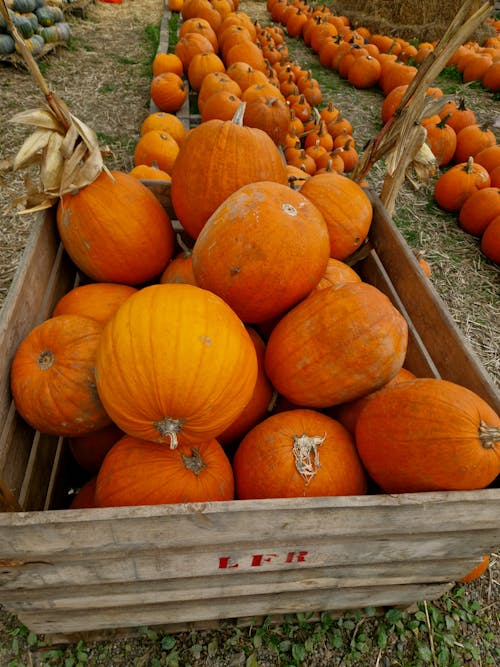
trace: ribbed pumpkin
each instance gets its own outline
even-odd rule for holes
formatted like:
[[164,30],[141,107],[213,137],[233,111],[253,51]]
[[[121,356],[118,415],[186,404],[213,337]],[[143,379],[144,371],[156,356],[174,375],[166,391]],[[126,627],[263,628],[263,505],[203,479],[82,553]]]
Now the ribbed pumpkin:
[[231,465],[220,444],[214,439],[201,442],[194,446],[180,444],[174,451],[164,443],[155,443],[128,436],[125,436],[115,444],[106,457],[97,476],[95,498],[97,506],[131,506],[232,500],[234,496],[234,480]]
[[264,369],[265,343],[256,331],[252,328],[248,327],[248,332],[255,347],[258,364],[258,374],[253,394],[248,404],[232,424],[216,438],[223,446],[228,446],[242,437],[265,416],[273,398],[273,388],[266,375]]
[[323,408],[358,398],[386,384],[403,365],[407,346],[407,323],[381,290],[363,282],[345,284],[316,291],[286,314],[274,328],[267,343],[265,363],[266,372],[277,391],[296,404],[308,407]]
[[255,426],[243,439],[236,452],[233,462],[237,498],[242,499],[355,495],[366,493],[366,476],[356,451],[353,438],[340,423],[316,411],[304,409],[296,409],[275,414]]
[[193,250],[193,270],[198,285],[217,294],[227,302],[245,323],[264,322],[281,314],[309,294],[322,277],[327,265],[329,250],[328,231],[323,217],[317,208],[299,192],[278,183],[267,181],[260,181],[242,187],[228,197],[209,218],[196,241]]
[[96,354],[102,331],[102,325],[95,320],[78,315],[68,314],[48,319],[37,326],[23,339],[14,356],[10,375],[12,395],[17,410],[32,427],[46,434],[68,436],[74,436],[92,432],[110,424],[110,420],[97,394],[94,377]]
[[160,277],[159,282],[163,284],[166,283],[179,283],[197,285],[192,266],[192,249],[185,245],[179,234],[176,240],[182,249],[169,263]]
[[91,474],[97,473],[107,453],[118,440],[125,435],[114,423],[108,426],[88,434],[69,438],[69,446],[72,454],[78,465]]
[[120,305],[133,294],[138,290],[132,286],[115,283],[91,283],[86,285],[82,285],[72,289],[62,297],[57,303],[53,311],[53,316],[64,314],[76,314],[95,319],[103,325],[112,317]]
[[356,282],[361,282],[360,276],[347,264],[339,260],[329,258],[325,272],[323,276],[315,288],[315,290],[323,289],[346,283]]
[[455,165],[440,175],[435,183],[434,194],[434,199],[438,206],[444,210],[451,212],[459,211],[467,198],[473,193],[483,188],[490,186],[491,180],[489,175],[486,169],[474,161],[472,156],[466,162]]
[[372,398],[362,411],[357,421],[355,438],[360,456],[370,476],[384,491],[392,493],[478,489],[488,486],[500,473],[500,418],[485,401],[469,389],[448,381],[429,378],[419,378],[385,389]]
[[470,234],[477,236],[481,236],[489,224],[495,217],[500,216],[500,188],[488,187],[479,190],[473,193],[466,199],[459,212],[458,220],[460,227]]
[[92,279],[99,282],[117,282],[133,285],[143,283],[160,274],[172,255],[174,246],[174,234],[169,218],[162,205],[147,187],[134,177],[118,171],[111,171],[112,179],[104,172],[92,183],[74,194],[66,194],[60,199],[57,209],[57,227],[65,249],[79,269]]
[[256,128],[243,127],[242,120],[245,108],[243,104],[230,122],[217,119],[205,122],[191,130],[181,146],[172,173],[171,198],[176,215],[186,231],[194,238],[198,236],[206,221],[219,205],[232,193],[240,187],[249,183],[266,180],[287,184],[287,175],[285,163],[278,148],[266,133]]
[[330,256],[339,260],[343,260],[353,253],[366,239],[371,224],[373,212],[371,203],[367,195],[359,185],[347,177],[335,172],[330,172],[314,175],[304,183],[301,189],[301,194],[308,198],[322,213],[327,225],[330,241]]
[[159,442],[169,442],[174,448],[178,440],[189,444],[196,443],[215,437],[233,422],[251,398],[257,375],[257,360],[254,346],[243,324],[227,304],[214,294],[188,284],[160,284],[143,288],[127,300],[104,329],[97,355],[97,387],[102,401],[114,422],[126,433],[139,438]]

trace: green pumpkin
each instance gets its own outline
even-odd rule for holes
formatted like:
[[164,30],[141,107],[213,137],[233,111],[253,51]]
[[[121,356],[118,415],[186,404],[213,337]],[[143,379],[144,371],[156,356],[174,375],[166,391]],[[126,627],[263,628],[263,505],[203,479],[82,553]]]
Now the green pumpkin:
[[59,36],[59,40],[62,41],[67,42],[71,35],[71,30],[70,26],[67,22],[61,21],[54,25],[57,31]]
[[37,5],[36,0],[13,0],[12,4],[12,8],[17,12],[22,14],[35,11]]
[[4,34],[0,34],[0,55],[8,55],[14,53],[15,49],[15,43],[13,39],[10,35]]
[[43,6],[36,9],[35,13],[41,26],[45,27],[53,25],[54,21],[53,14],[49,6]]
[[24,13],[23,16],[29,20],[33,28],[34,32],[37,32],[39,25],[37,15],[32,12],[27,12],[29,13]]
[[[45,44],[44,40],[41,36],[37,34],[33,34],[30,38],[24,40],[25,44],[34,56],[39,54],[42,50]],[[16,45],[16,51],[18,51],[17,43]]]
[[54,6],[49,6],[50,11],[51,11],[54,22],[55,23],[59,22],[63,22],[65,18],[64,13],[60,7],[53,5]]
[[29,39],[34,33],[34,29],[29,19],[22,15],[15,15],[13,19],[13,23],[16,28],[24,39]]

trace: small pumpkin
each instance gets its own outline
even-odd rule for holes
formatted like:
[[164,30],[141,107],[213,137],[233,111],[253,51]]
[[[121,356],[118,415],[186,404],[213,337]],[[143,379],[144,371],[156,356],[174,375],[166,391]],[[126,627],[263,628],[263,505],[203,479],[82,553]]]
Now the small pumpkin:
[[217,294],[227,302],[245,323],[264,322],[281,314],[307,295],[319,281],[326,268],[330,246],[327,227],[320,211],[301,193],[281,184],[268,181],[260,181],[241,187],[224,201],[207,221],[196,241],[193,250],[193,270],[198,285]]
[[470,156],[474,157],[479,152],[485,148],[495,145],[496,141],[495,133],[485,125],[480,125],[476,123],[466,126],[457,133],[457,140],[456,147],[453,159],[455,163],[461,163],[466,161]]
[[471,155],[466,162],[455,165],[440,175],[435,184],[434,191],[434,199],[441,209],[451,212],[459,211],[464,202],[470,195],[476,191],[489,186],[491,181],[487,169],[476,163]]
[[17,410],[26,422],[39,431],[50,435],[73,436],[89,433],[109,425],[111,421],[97,394],[94,374],[97,348],[102,332],[102,325],[93,319],[73,314],[66,314],[47,319],[29,332],[17,349],[12,363],[10,375],[12,396]]
[[238,499],[359,495],[366,493],[367,483],[365,474],[357,454],[353,438],[340,423],[316,411],[304,409],[295,409],[274,414],[257,425],[243,438],[234,456],[233,465],[236,484],[236,494]]
[[107,453],[111,448],[124,434],[115,424],[112,424],[86,435],[75,436],[68,439],[69,447],[72,454],[78,465],[91,474],[97,473]]
[[401,368],[405,359],[408,337],[407,322],[381,291],[367,283],[349,283],[316,291],[284,315],[271,332],[266,349],[265,370],[274,387],[293,403],[307,407],[320,408],[331,406],[358,398],[386,384]]
[[347,177],[332,171],[333,172],[314,175],[304,183],[300,192],[311,201],[322,213],[327,225],[330,242],[330,257],[340,260],[344,260],[363,244],[366,238],[372,221],[373,211],[371,203],[367,195],[359,185]]
[[174,232],[169,218],[163,207],[151,191],[135,177],[118,171],[111,171],[109,175],[103,172],[94,182],[76,192],[62,195],[57,207],[57,226],[63,245],[76,266],[96,282],[113,282],[135,285],[143,283],[160,274],[173,254],[174,244]]
[[161,284],[168,283],[177,283],[197,285],[192,266],[192,249],[185,244],[179,233],[177,236],[177,242],[181,250],[169,263],[161,275],[159,281]]
[[187,97],[187,89],[185,84],[181,77],[173,72],[164,72],[154,77],[151,82],[150,90],[151,98],[159,111],[168,112],[176,112],[182,107]]
[[167,132],[177,143],[180,147],[187,133],[186,128],[181,119],[172,113],[159,111],[151,113],[145,118],[141,125],[140,132],[141,136],[146,133],[152,130],[161,130]]
[[95,493],[97,478],[95,474],[91,479],[84,483],[76,493],[72,499],[68,509],[91,509],[97,507],[95,500]]
[[132,286],[115,283],[89,283],[91,284],[81,285],[74,288],[61,297],[54,308],[53,313],[53,317],[64,314],[76,314],[91,318],[97,321],[103,325],[109,321],[121,304],[138,290]]
[[418,378],[412,381],[401,383],[377,393],[364,408],[357,421],[355,438],[359,454],[370,476],[385,492],[394,493],[477,489],[486,488],[500,473],[500,418],[482,398],[463,386],[444,380],[429,378]]
[[490,221],[483,233],[481,240],[481,249],[485,256],[493,262],[500,265],[500,214]]
[[489,224],[495,217],[500,216],[500,188],[488,187],[479,190],[473,193],[466,199],[459,212],[458,220],[461,228],[470,234],[477,236],[481,236]]
[[99,395],[113,421],[127,434],[146,440],[169,443],[174,448],[178,442],[197,443],[215,437],[231,424],[251,398],[257,376],[257,360],[254,346],[242,322],[223,300],[206,290],[187,284],[158,284],[143,288],[127,300],[104,329],[97,353],[96,376]]
[[180,149],[174,138],[167,132],[163,130],[151,130],[140,136],[134,150],[134,166],[143,165],[151,166],[155,165],[161,170],[170,175]]
[[215,440],[207,440],[194,445],[180,445],[174,451],[164,443],[149,442],[130,436],[125,436],[113,446],[106,457],[97,476],[95,495],[96,504],[101,507],[150,505],[180,503],[197,503],[230,500],[234,499],[234,479],[231,465],[220,444]]

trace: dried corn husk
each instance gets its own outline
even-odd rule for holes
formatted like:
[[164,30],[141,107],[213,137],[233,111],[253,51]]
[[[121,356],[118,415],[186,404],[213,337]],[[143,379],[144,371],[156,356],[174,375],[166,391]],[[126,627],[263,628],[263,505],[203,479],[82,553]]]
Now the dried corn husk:
[[352,176],[355,181],[362,181],[372,166],[382,158],[386,158],[386,175],[380,197],[389,213],[392,214],[399,189],[403,182],[413,170],[417,179],[428,180],[434,166],[429,164],[423,152],[426,133],[420,124],[422,119],[439,111],[449,98],[443,97],[432,99],[425,95],[427,90],[458,47],[484,22],[491,12],[491,5],[488,1],[478,8],[478,0],[466,0],[458,13],[435,48],[422,63],[417,74],[410,84],[393,116],[369,144],[361,156]]
[[23,124],[33,128],[32,133],[27,137],[16,155],[0,162],[0,176],[9,171],[15,171],[35,165],[39,167],[39,182],[35,183],[28,175],[25,179],[26,192],[13,198],[13,205],[23,205],[24,209],[20,213],[31,213],[49,208],[64,194],[77,191],[93,182],[103,170],[107,170],[103,161],[103,154],[107,150],[100,147],[95,132],[80,120],[71,114],[66,104],[54,92],[50,91],[41,73],[35,60],[11,20],[4,0],[0,0],[0,11],[30,72],[47,100],[38,108],[20,112],[10,119],[13,123]]

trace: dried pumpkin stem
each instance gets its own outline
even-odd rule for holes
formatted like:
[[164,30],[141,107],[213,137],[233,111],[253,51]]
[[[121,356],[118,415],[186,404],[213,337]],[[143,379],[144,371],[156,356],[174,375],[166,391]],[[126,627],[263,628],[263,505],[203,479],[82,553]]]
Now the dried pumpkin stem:
[[491,426],[488,426],[485,422],[481,420],[479,424],[478,435],[480,441],[483,447],[487,449],[493,449],[496,444],[500,443],[500,428]]
[[152,424],[159,432],[162,438],[169,438],[170,449],[176,449],[178,445],[178,439],[177,435],[180,431],[184,422],[184,420],[164,417],[160,420]]
[[318,448],[323,442],[326,436],[309,436],[303,433],[302,436],[293,436],[293,453],[295,460],[296,469],[308,485],[317,473],[320,467],[319,453]]
[[182,460],[184,465],[186,469],[192,472],[198,476],[202,470],[207,467],[202,458],[200,453],[198,449],[192,447],[191,452],[191,456],[185,455],[187,454],[182,454]]

